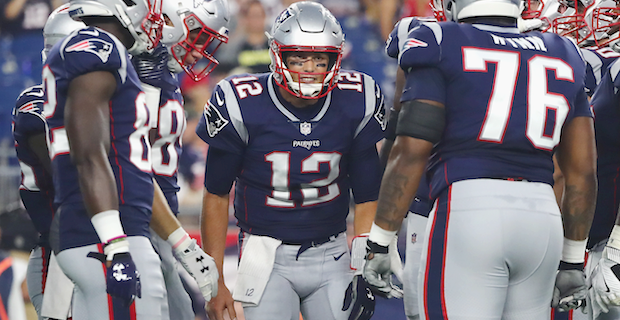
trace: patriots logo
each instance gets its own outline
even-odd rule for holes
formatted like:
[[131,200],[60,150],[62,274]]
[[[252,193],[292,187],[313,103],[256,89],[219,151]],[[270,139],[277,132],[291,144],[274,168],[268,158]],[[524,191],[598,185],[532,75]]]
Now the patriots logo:
[[39,107],[33,102],[32,102],[25,104],[19,108],[18,107],[18,112],[27,113],[39,113],[40,111]]
[[225,119],[212,103],[209,100],[205,106],[204,115],[206,122],[207,132],[212,139],[214,137],[230,122],[226,119]]
[[387,124],[386,110],[384,106],[383,95],[382,96],[379,88],[377,84],[376,86],[376,96],[377,100],[376,109],[374,115],[375,120],[378,122],[381,127],[382,130],[385,131]]
[[100,58],[103,63],[107,63],[113,47],[111,43],[100,39],[87,39],[78,42],[65,49],[66,52],[73,52],[82,51],[92,53],[96,55]]
[[409,40],[408,38],[404,45],[403,51],[410,48],[417,47],[427,47],[428,45],[427,43],[417,39],[410,38]]

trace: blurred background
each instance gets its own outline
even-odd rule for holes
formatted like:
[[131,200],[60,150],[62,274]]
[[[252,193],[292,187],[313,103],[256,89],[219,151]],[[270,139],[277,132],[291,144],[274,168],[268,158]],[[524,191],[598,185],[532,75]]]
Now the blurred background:
[[[40,83],[42,66],[40,53],[43,47],[42,29],[49,14],[66,0],[0,0],[0,227],[2,231],[0,241],[0,267],[6,254],[12,258],[12,279],[9,283],[14,293],[23,296],[27,320],[37,318],[29,303],[24,279],[28,254],[35,244],[37,235],[21,203],[18,192],[21,178],[19,165],[16,159],[11,132],[11,113],[16,99],[24,88]],[[216,55],[221,64],[208,77],[196,83],[181,73],[181,88],[184,95],[188,126],[183,139],[183,152],[179,166],[181,190],[179,194],[180,210],[179,218],[192,237],[199,238],[199,221],[204,179],[204,167],[207,145],[198,138],[194,131],[204,106],[217,82],[231,74],[269,72],[270,61],[267,40],[264,32],[270,30],[271,24],[283,9],[297,1],[287,0],[228,0],[232,18],[229,43],[221,47]],[[386,55],[384,50],[385,42],[394,25],[400,18],[410,16],[433,16],[427,0],[321,0],[320,2],[334,14],[342,26],[346,41],[342,69],[351,69],[369,74],[379,83],[390,106],[393,95],[397,63]],[[224,275],[229,288],[234,284],[237,259],[237,229],[231,208]],[[379,298],[373,319],[405,320],[402,300],[387,300]],[[185,273],[188,292],[194,292],[196,319],[207,319],[203,310],[204,302],[190,277]],[[400,253],[404,254],[404,238],[399,243]],[[0,294],[4,284],[0,271]]]

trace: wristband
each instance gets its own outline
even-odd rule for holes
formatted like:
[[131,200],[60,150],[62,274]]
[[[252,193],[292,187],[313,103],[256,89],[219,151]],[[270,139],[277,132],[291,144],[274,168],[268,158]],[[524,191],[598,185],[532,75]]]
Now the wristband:
[[123,229],[120,219],[120,214],[118,210],[106,210],[108,211],[103,211],[96,214],[91,218],[91,222],[99,238],[102,243],[107,244],[113,240],[121,238],[126,237],[126,235]]
[[166,241],[170,244],[172,248],[176,250],[178,248],[185,242],[191,242],[191,240],[187,232],[181,227],[180,227],[174,231],[169,235],[167,240]]
[[562,253],[562,261],[569,263],[584,263],[587,240],[588,239],[579,241],[565,238],[564,237],[564,241]]
[[115,254],[129,252],[129,243],[126,236],[122,236],[122,237],[111,240],[104,246],[104,252],[107,261],[112,261]]
[[612,230],[609,239],[608,238],[607,246],[620,250],[620,227],[617,225],[615,225]]
[[397,231],[389,231],[382,228],[377,225],[373,222],[370,232],[368,240],[376,243],[382,246],[387,247],[391,242],[395,235],[396,235]]

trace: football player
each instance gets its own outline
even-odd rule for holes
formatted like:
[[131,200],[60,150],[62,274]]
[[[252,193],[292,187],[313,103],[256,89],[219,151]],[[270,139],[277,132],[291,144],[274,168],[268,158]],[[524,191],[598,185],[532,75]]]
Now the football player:
[[[596,193],[596,162],[592,117],[584,87],[585,65],[574,42],[554,34],[536,32],[518,33],[519,2],[508,0],[444,0],[444,13],[451,22],[425,23],[411,31],[401,50],[398,64],[408,72],[394,143],[382,182],[376,217],[369,236],[367,260],[363,274],[368,283],[382,291],[391,291],[388,246],[399,227],[424,173],[428,169],[431,197],[435,202],[430,218],[419,284],[420,319],[474,319],[491,318],[549,319],[549,305],[563,309],[571,309],[579,305],[587,290],[583,268],[586,239],[593,215]],[[566,189],[561,214],[552,191],[553,169],[552,155],[555,150],[565,177]]]
[[[620,310],[619,303],[614,296],[618,294],[617,285],[618,281],[614,271],[616,264],[620,261],[617,257],[617,233],[615,223],[619,204],[615,192],[618,183],[617,174],[620,161],[617,157],[618,146],[616,132],[620,117],[617,111],[617,104],[618,100],[617,89],[620,84],[618,74],[620,66],[616,60],[606,70],[592,97],[591,103],[595,118],[596,145],[598,154],[597,164],[598,184],[599,188],[594,219],[588,240],[588,246],[589,252],[586,267],[586,274],[593,288],[589,290],[586,318],[599,320],[614,319],[620,318]],[[613,2],[600,6],[594,10],[593,18],[594,34],[600,32],[607,35],[607,40],[602,37],[596,37],[603,40],[597,42],[609,47],[614,47],[617,40],[617,28],[613,26],[617,24],[618,10]]]
[[[285,9],[275,22],[269,35],[272,73],[235,75],[219,82],[206,106],[196,133],[209,144],[206,168],[206,190],[204,195],[202,217],[202,237],[205,250],[215,258],[218,269],[222,270],[231,186],[235,183],[234,210],[240,229],[240,260],[235,288],[232,295],[220,276],[218,295],[208,305],[209,319],[222,320],[226,311],[232,320],[236,315],[233,305],[234,300],[242,302],[245,319],[297,319],[300,311],[304,319],[347,319],[353,309],[370,317],[375,299],[360,276],[354,280],[346,234],[346,226],[351,190],[355,204],[354,234],[358,235],[369,231],[375,208],[381,170],[376,144],[382,138],[386,122],[382,92],[370,76],[354,71],[340,69],[344,39],[340,24],[326,8],[316,2],[298,2]],[[361,308],[352,302],[361,300],[352,296],[366,297],[367,308]],[[348,285],[348,298],[343,305],[343,298]]]
[[[419,319],[417,285],[418,274],[428,218],[432,205],[429,196],[428,184],[426,178],[422,176],[416,195],[408,210],[407,216],[406,257],[404,268],[402,272],[405,313],[409,319]],[[386,163],[394,141],[396,137],[396,126],[400,109],[400,100],[405,82],[405,71],[398,67],[393,109],[391,109],[384,142],[380,154],[382,164]],[[387,41],[386,52],[390,57],[397,59],[404,42],[407,38],[408,33],[423,22],[430,22],[434,20],[409,17],[401,20],[396,24]],[[442,10],[437,10],[438,4],[432,5],[436,21],[443,21]]]
[[130,63],[128,52],[135,55],[154,48],[159,40],[163,21],[160,14],[144,0],[77,0],[70,3],[69,12],[71,18],[84,22],[88,27],[73,32],[50,50],[42,73],[45,96],[44,111],[48,124],[48,146],[52,167],[56,203],[58,207],[52,226],[50,241],[63,271],[75,283],[73,319],[99,319],[106,320],[114,318],[167,319],[168,315],[161,312],[167,303],[164,299],[164,288],[159,259],[148,238],[153,196],[150,155],[150,146],[148,142],[149,114],[136,72]]
[[[41,314],[51,252],[49,241],[49,233],[53,215],[56,207],[53,202],[54,192],[51,171],[51,166],[45,138],[47,124],[43,112],[43,106],[45,99],[43,85],[36,85],[24,90],[18,98],[13,113],[13,134],[17,157],[19,161],[22,174],[22,179],[20,187],[20,196],[35,228],[39,234],[39,240],[36,247],[32,251],[28,263],[27,276],[28,294],[40,320]],[[65,4],[53,11],[47,21],[43,30],[45,47],[42,52],[43,64],[52,46],[73,31],[85,27],[83,23],[72,20],[67,13],[69,5]],[[68,308],[64,314],[66,319]],[[73,289],[68,287],[69,293]]]
[[[181,138],[186,126],[185,112],[183,108],[183,101],[176,73],[185,72],[193,79],[198,80],[206,76],[218,62],[212,57],[221,43],[227,42],[229,14],[226,0],[201,1],[186,0],[182,1],[167,1],[162,4],[162,13],[168,18],[162,32],[162,43],[152,52],[135,56],[131,59],[146,92],[147,106],[152,102],[150,114],[154,126],[149,136],[151,144],[152,163],[156,189],[153,207],[152,232],[151,240],[162,261],[162,269],[165,282],[170,319],[193,320],[192,302],[182,283],[177,270],[173,250],[187,271],[195,277],[206,301],[218,290],[210,285],[217,285],[217,272],[212,258],[205,254],[189,237],[175,217],[179,211],[177,196],[179,189],[177,182],[178,163],[181,152]],[[203,58],[207,59],[207,66],[199,70],[197,63]],[[202,273],[216,277],[212,279],[201,279]],[[189,255],[188,249],[195,251],[195,256]],[[165,239],[157,235],[162,233],[169,236]],[[213,269],[209,272],[203,270],[205,266]]]

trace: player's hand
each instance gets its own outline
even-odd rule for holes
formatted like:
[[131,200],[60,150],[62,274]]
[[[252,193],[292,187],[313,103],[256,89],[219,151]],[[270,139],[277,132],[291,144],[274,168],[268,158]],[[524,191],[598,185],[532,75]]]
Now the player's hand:
[[564,312],[580,307],[584,303],[587,293],[586,278],[583,270],[583,263],[578,264],[566,263],[562,261],[560,264],[560,270],[557,272],[551,307],[559,309],[557,310]]
[[98,260],[105,264],[106,264],[106,290],[108,294],[122,301],[125,306],[129,306],[134,300],[136,296],[139,298],[141,297],[141,289],[140,276],[137,270],[129,252],[118,253],[114,254],[111,261],[107,261],[105,254],[94,252],[90,252],[87,256]]
[[599,262],[595,267],[590,278],[592,283],[591,294],[592,303],[598,305],[604,313],[608,313],[610,306],[620,306],[620,250],[612,247],[605,247],[602,257]]
[[362,274],[365,280],[371,287],[374,293],[389,298],[395,297],[398,298],[402,298],[403,294],[402,289],[399,288],[392,283],[391,274],[392,276],[390,256],[388,252],[388,247],[378,245],[378,244],[369,240],[367,242],[367,252],[366,261]]
[[195,279],[206,302],[208,302],[218,294],[218,281],[219,275],[213,258],[207,254],[197,245],[195,240],[188,238],[188,239],[175,248],[174,252],[177,259],[187,272]]
[[206,309],[207,313],[209,319],[214,320],[224,320],[224,313],[226,309],[231,320],[236,319],[236,313],[234,307],[234,300],[230,292],[221,279],[218,284],[219,289],[217,295],[212,298],[206,305]]
[[342,310],[345,311],[351,308],[351,312],[349,316],[348,320],[368,320],[373,316],[375,305],[375,297],[368,285],[361,275],[356,275],[346,290]]
[[544,27],[544,23],[543,20],[537,18],[529,19],[523,19],[519,18],[517,22],[517,26],[519,30],[520,33],[523,33],[535,30],[539,30]]

